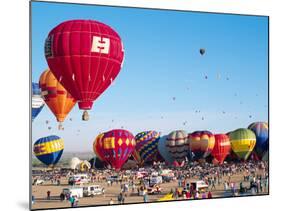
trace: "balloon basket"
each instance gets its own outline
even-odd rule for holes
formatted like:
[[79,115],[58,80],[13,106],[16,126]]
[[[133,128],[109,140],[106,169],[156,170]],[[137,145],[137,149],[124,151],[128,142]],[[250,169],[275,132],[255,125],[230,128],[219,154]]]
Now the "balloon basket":
[[59,130],[63,130],[64,129],[62,124],[60,123],[59,122],[58,129]]
[[84,121],[88,121],[89,119],[89,115],[87,111],[84,111],[82,117],[83,122]]

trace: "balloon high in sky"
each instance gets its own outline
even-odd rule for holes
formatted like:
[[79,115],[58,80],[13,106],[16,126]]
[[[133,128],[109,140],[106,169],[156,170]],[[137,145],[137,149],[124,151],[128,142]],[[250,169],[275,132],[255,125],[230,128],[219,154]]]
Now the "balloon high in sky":
[[[56,120],[60,123],[62,123],[65,119],[68,114],[74,106],[76,103],[76,101],[58,81],[50,70],[45,70],[41,75],[39,83],[40,87],[42,90],[42,94],[45,101],[49,108],[52,112],[56,118]],[[61,127],[63,126],[59,125],[59,129],[63,128]]]
[[124,51],[123,44],[119,35],[109,26],[100,22],[92,20],[70,20],[62,23],[53,28],[48,35],[45,42],[45,56],[49,66],[57,79],[78,102],[79,109],[86,110],[90,110],[92,107],[94,102],[113,82],[117,76],[121,68],[124,57]]

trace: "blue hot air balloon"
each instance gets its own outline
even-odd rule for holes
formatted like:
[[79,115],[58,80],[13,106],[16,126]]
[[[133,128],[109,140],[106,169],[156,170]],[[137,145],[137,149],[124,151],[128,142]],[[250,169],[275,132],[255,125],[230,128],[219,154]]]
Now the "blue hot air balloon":
[[39,84],[37,83],[32,82],[32,122],[41,111],[44,105],[44,101],[42,97],[41,96],[41,91],[39,87]]
[[43,163],[48,166],[53,166],[58,163],[58,162],[60,159],[64,149],[64,144],[63,140],[60,137],[53,135],[45,137],[44,137],[37,140],[34,144],[34,146],[33,151],[36,157]]
[[166,135],[164,136],[163,136],[159,139],[158,146],[158,151],[163,158],[167,163],[172,164],[175,160],[172,155],[169,151],[167,147],[166,146],[166,140],[168,136]]
[[265,153],[268,149],[268,143],[269,137],[268,132],[269,126],[268,128],[268,123],[264,122],[254,122],[248,126],[248,129],[252,130],[255,133],[256,137],[256,144],[255,149],[254,149],[257,154],[259,158],[262,158]]

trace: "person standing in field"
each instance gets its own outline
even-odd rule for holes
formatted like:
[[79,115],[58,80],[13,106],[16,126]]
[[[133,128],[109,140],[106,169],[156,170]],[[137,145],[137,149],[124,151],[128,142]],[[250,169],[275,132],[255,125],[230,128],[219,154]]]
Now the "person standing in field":
[[50,195],[51,193],[48,189],[47,194],[47,200],[50,200]]
[[71,204],[71,207],[74,207],[74,204],[75,200],[73,196],[71,196],[70,195],[69,200]]

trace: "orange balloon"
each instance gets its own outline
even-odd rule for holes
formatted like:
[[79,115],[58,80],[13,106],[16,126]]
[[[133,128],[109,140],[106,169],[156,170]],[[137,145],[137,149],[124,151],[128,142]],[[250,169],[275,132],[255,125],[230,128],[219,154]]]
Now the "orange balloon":
[[39,85],[41,89],[44,100],[54,115],[55,115],[58,122],[63,122],[68,114],[74,106],[76,103],[76,101],[59,82],[55,77],[52,72],[48,69],[41,74],[39,82]]

